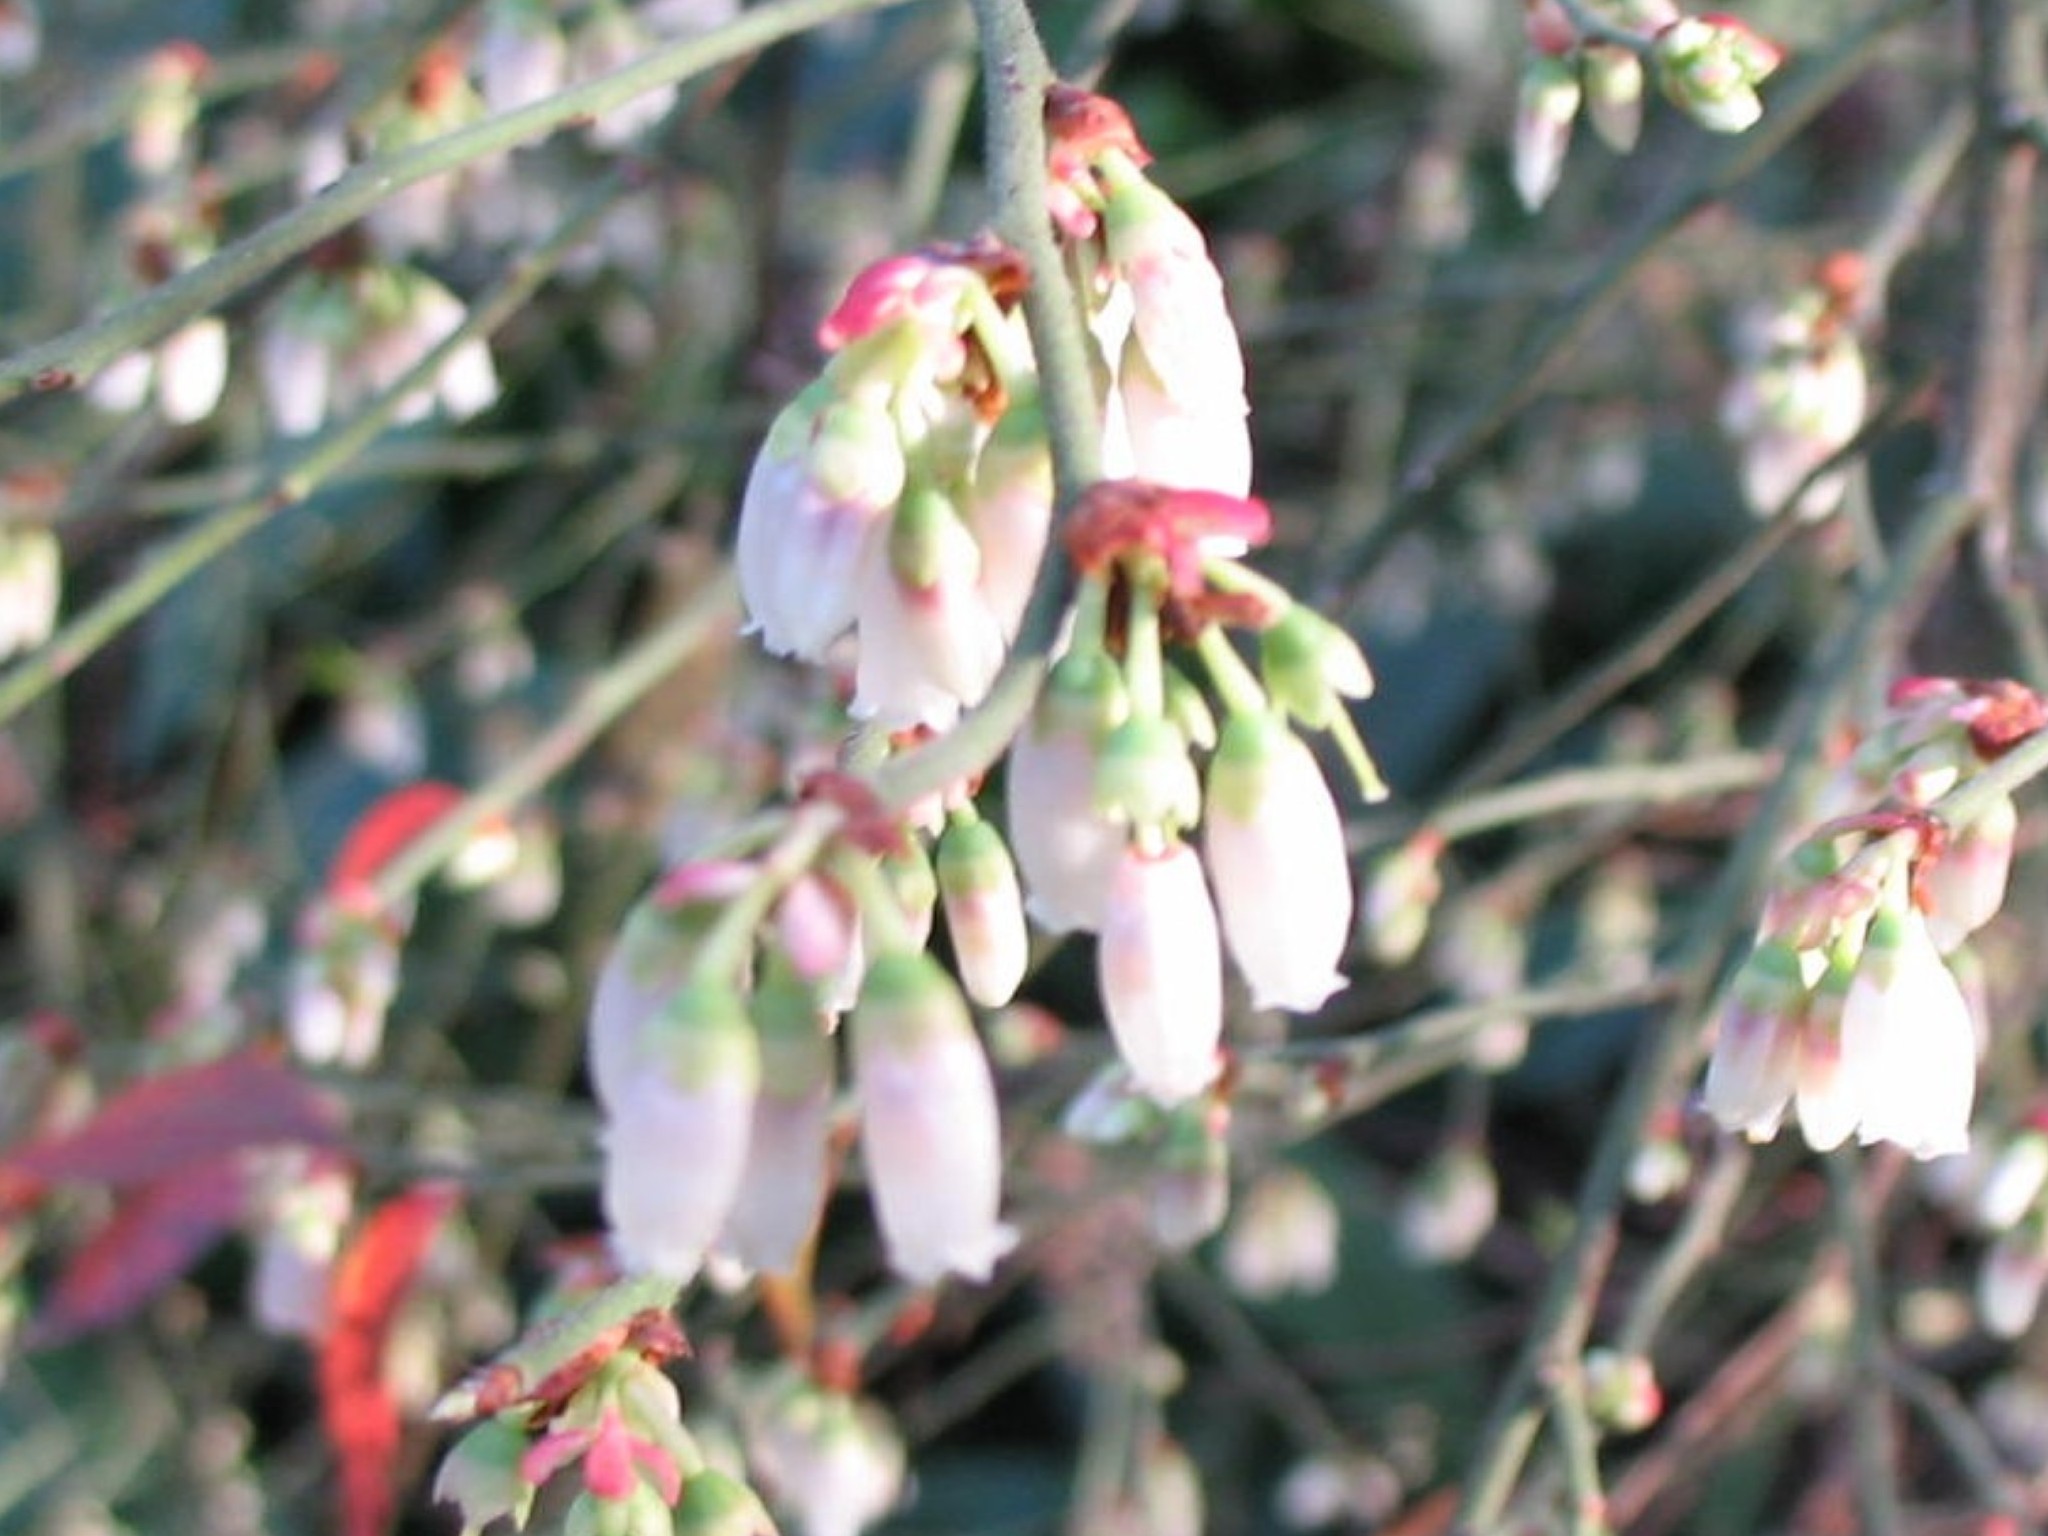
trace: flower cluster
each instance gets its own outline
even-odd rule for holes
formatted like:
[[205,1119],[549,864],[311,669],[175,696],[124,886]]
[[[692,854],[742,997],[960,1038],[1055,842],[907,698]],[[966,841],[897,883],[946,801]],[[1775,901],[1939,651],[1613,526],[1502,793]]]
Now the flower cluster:
[[[1332,730],[1370,795],[1380,784],[1343,704],[1372,687],[1364,657],[1350,638],[1225,553],[1265,540],[1269,515],[1258,501],[1124,480],[1096,485],[1074,510],[1064,535],[1081,583],[1066,651],[1054,667],[1035,715],[1012,747],[1008,786],[1009,825],[1033,913],[1046,928],[1095,931],[1103,1007],[1137,1087],[1163,1105],[1183,1102],[1215,1081],[1222,1016],[1220,949],[1227,946],[1259,1006],[1311,1011],[1339,987],[1354,906],[1340,818],[1332,794],[1295,725]],[[1222,704],[1222,719],[1167,650],[1183,647]],[[1248,665],[1228,638],[1228,627],[1248,628],[1257,636],[1258,668]],[[1196,770],[1195,750],[1208,752],[1206,776]],[[1185,838],[1200,825],[1201,856]]]
[[779,416],[750,474],[740,513],[735,560],[751,623],[771,652],[819,663],[853,630],[857,672],[853,712],[886,728],[945,727],[987,693],[1018,623],[1045,545],[1051,510],[1050,471],[1022,327],[1013,310],[1024,277],[1017,258],[992,241],[982,241],[893,258],[862,272],[819,333],[832,357],[822,372]]
[[1893,688],[1890,712],[1845,762],[1832,796],[1839,803],[1876,807],[1828,820],[1793,850],[1767,908],[1754,949],[1731,983],[1721,1008],[1705,1086],[1705,1106],[1723,1127],[1767,1140],[1791,1106],[1810,1145],[1828,1151],[1854,1134],[1863,1142],[1893,1141],[1924,1159],[1967,1149],[1980,1040],[1970,1005],[1946,957],[1995,914],[2003,899],[2016,825],[2011,801],[2003,792],[1977,796],[1969,817],[1950,828],[1951,794],[2046,718],[2040,699],[2018,685],[1914,677]]
[[605,1113],[605,1203],[617,1255],[626,1269],[689,1280],[713,1255],[745,1271],[788,1274],[802,1261],[826,1200],[835,1068],[833,1038],[849,1000],[852,1071],[868,1183],[893,1267],[921,1284],[950,1272],[983,1279],[1015,1237],[998,1219],[1001,1151],[993,1076],[964,1000],[944,970],[920,949],[933,898],[905,894],[887,869],[922,860],[913,843],[875,852],[844,843],[821,868],[782,884],[765,862],[713,861],[681,866],[635,912],[601,978],[591,1013],[590,1074]]
[[1836,252],[1821,263],[1814,281],[1780,303],[1747,316],[1736,337],[1736,366],[1721,403],[1721,423],[1737,446],[1743,491],[1753,511],[1766,516],[1790,504],[1795,516],[1812,521],[1839,508],[1849,483],[1846,468],[1815,473],[1850,442],[1863,424],[1868,392],[1865,364],[1853,323],[1864,286],[1863,260],[1852,252]]
[[1521,80],[1511,145],[1512,179],[1523,205],[1532,212],[1542,207],[1558,184],[1575,121],[1583,105],[1598,135],[1618,153],[1632,150],[1639,134],[1647,65],[1663,95],[1702,126],[1714,132],[1740,133],[1758,122],[1763,109],[1755,89],[1782,61],[1779,49],[1737,20],[1724,16],[1686,16],[1674,0],[1525,0],[1525,29],[1529,50]]
[[649,1311],[634,1316],[528,1382],[514,1366],[493,1367],[443,1400],[436,1418],[480,1418],[448,1452],[435,1481],[436,1497],[459,1507],[466,1536],[502,1519],[523,1530],[542,1486],[574,1465],[581,1483],[564,1516],[564,1530],[621,1536],[774,1536],[775,1527],[755,1494],[739,1479],[708,1465],[704,1452],[681,1422],[681,1399],[661,1364],[687,1351],[685,1341],[668,1313]]

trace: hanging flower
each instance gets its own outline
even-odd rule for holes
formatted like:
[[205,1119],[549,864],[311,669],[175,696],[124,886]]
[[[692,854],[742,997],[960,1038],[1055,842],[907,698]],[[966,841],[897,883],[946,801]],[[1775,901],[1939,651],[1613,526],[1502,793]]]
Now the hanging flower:
[[1282,722],[1267,714],[1236,714],[1226,721],[1209,769],[1203,847],[1227,949],[1249,983],[1254,1006],[1311,1012],[1346,983],[1337,966],[1348,944],[1354,908],[1343,826],[1325,779],[1305,745]]
[[694,1277],[733,1207],[745,1169],[761,1069],[760,1048],[738,992],[723,983],[699,980],[686,983],[645,1027],[637,1049],[642,1065],[608,1109],[604,1131],[604,1205],[615,1251],[626,1271],[661,1275],[684,1283]]
[[1119,1051],[1140,1090],[1164,1106],[1181,1103],[1204,1091],[1217,1077],[1222,1010],[1219,942],[1215,915],[1197,856],[1177,838],[1154,851],[1133,845],[1123,848],[1110,877],[1098,945],[1098,980],[1105,1010]]
[[873,1202],[894,1271],[914,1284],[932,1284],[948,1272],[983,1281],[1016,1241],[1016,1232],[999,1220],[1002,1156],[996,1094],[988,1062],[957,989],[929,955],[907,952],[883,955],[872,963],[851,1018],[855,1087],[860,1103],[862,1145]]

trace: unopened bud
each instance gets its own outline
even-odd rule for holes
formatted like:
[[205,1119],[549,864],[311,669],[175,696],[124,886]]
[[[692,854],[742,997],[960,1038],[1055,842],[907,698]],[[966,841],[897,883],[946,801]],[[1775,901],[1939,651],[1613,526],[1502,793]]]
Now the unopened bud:
[[1625,1434],[1637,1433],[1653,1425],[1662,1414],[1663,1394],[1649,1360],[1640,1354],[1625,1354],[1598,1348],[1586,1352],[1583,1363],[1587,1405],[1597,1423]]
[[1001,835],[992,824],[979,819],[962,817],[951,820],[940,838],[936,855],[936,877],[961,978],[969,997],[984,1007],[1000,1007],[1013,997],[1028,965],[1028,938],[1017,871]]
[[1200,786],[1187,744],[1179,728],[1164,717],[1132,716],[1109,733],[1098,760],[1095,794],[1097,811],[1111,821],[1174,832],[1194,824],[1200,817]]
[[780,1536],[758,1496],[746,1484],[722,1472],[707,1469],[688,1479],[673,1516],[673,1536]]
[[1313,729],[1329,728],[1342,710],[1341,698],[1365,698],[1373,692],[1374,679],[1364,653],[1349,634],[1305,605],[1294,604],[1260,635],[1260,669],[1269,695],[1294,717]]
[[1754,88],[1777,69],[1783,57],[1776,47],[1734,20],[1685,17],[1661,31],[1654,40],[1654,60],[1661,89],[1679,107],[1705,128],[1715,132],[1740,133],[1757,123],[1764,110]]
[[522,1411],[486,1419],[471,1428],[447,1451],[434,1481],[433,1494],[436,1501],[455,1505],[460,1513],[464,1536],[474,1536],[497,1519],[509,1517],[517,1529],[527,1522],[537,1489],[523,1477],[521,1463],[529,1442]]

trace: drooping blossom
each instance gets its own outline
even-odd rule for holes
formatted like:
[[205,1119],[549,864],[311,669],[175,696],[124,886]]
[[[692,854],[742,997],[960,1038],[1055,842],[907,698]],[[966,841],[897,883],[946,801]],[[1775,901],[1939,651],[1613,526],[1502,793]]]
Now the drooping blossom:
[[738,992],[724,983],[699,978],[686,983],[644,1027],[636,1049],[640,1065],[608,1108],[602,1138],[604,1157],[603,1201],[614,1248],[623,1269],[685,1282],[694,1277],[727,1220],[744,1175],[761,1069],[760,1047]]
[[1349,942],[1353,912],[1352,886],[1341,818],[1320,769],[1302,741],[1271,715],[1240,713],[1227,720],[1209,768],[1202,846],[1228,951],[1249,984],[1254,1006],[1310,1012],[1346,983],[1337,966]]
[[1010,845],[1016,853],[1031,918],[1050,933],[1099,928],[1111,878],[1126,841],[1126,832],[1098,809],[1096,785],[1102,742],[1128,710],[1123,687],[1107,655],[1071,653],[1054,665],[1032,717],[1015,739],[1009,756],[1006,801]]
[[716,1245],[718,1253],[747,1270],[772,1276],[796,1271],[821,1218],[826,1200],[834,1077],[833,1055],[818,990],[779,960],[769,960],[757,982],[749,1006],[759,1037],[761,1068],[743,1172]]
[[950,820],[940,838],[934,862],[948,931],[964,989],[972,1000],[983,1007],[998,1008],[1009,1002],[1025,976],[1029,945],[1018,873],[1000,834],[987,821],[962,816]]
[[1016,1241],[1016,1232],[999,1219],[1002,1155],[997,1103],[990,1066],[959,992],[933,959],[919,951],[880,955],[870,967],[850,1021],[855,1089],[860,1103],[861,1143],[872,1199],[893,1270],[915,1284],[932,1284],[948,1273],[983,1281]]
[[1215,912],[1194,849],[1176,839],[1155,850],[1129,844],[1120,851],[1111,875],[1102,915],[1097,954],[1099,991],[1119,1051],[1139,1089],[1162,1105],[1180,1104],[1205,1090],[1216,1079],[1222,1022],[1221,959]]

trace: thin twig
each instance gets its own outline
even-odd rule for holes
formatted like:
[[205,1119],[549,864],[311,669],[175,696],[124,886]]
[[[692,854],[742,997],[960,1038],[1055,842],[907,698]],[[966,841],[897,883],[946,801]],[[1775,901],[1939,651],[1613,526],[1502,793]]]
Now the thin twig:
[[63,679],[75,672],[131,623],[150,611],[162,598],[264,524],[301,503],[383,434],[411,398],[432,385],[455,350],[490,334],[518,311],[596,226],[625,182],[612,178],[546,242],[512,264],[494,286],[474,304],[465,319],[404,374],[354,416],[327,429],[272,476],[263,490],[210,516],[164,543],[143,567],[72,620],[44,646],[0,678],[0,724],[7,722]]
[[405,188],[540,137],[581,118],[597,116],[650,91],[684,82],[789,36],[843,17],[899,4],[904,0],[770,0],[710,34],[662,45],[620,70],[405,150],[363,162],[309,201],[109,315],[0,361],[0,404],[34,389],[68,388],[131,351],[149,346],[185,322],[212,310]]

